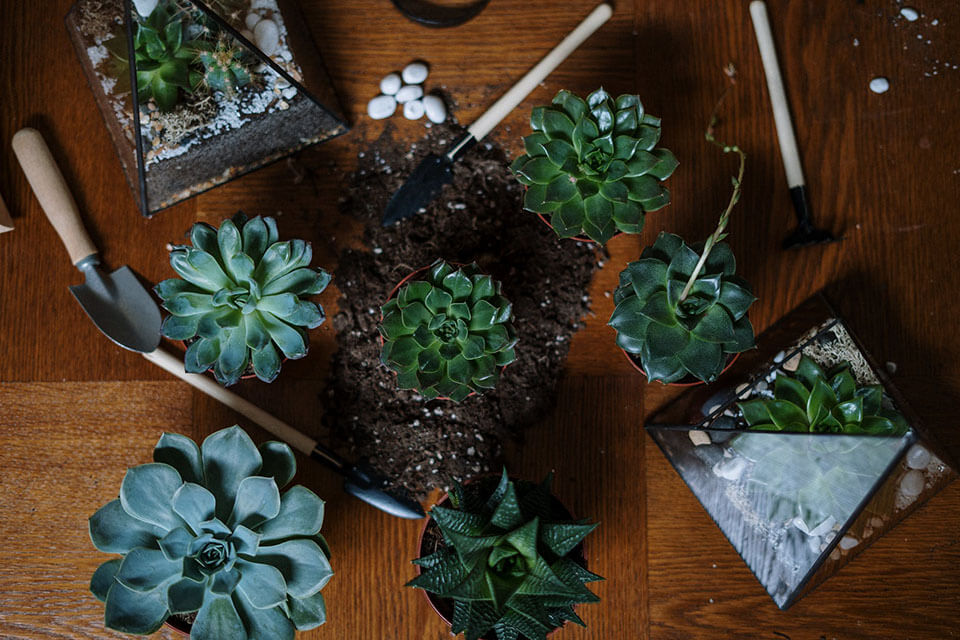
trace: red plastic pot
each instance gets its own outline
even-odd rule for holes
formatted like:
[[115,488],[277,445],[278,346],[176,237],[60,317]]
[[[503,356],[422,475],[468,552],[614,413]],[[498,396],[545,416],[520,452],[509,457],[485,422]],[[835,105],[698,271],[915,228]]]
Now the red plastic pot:
[[[707,384],[699,379],[692,382],[678,382],[666,383],[667,386],[684,388]],[[646,377],[646,374],[642,367],[638,365],[634,358],[637,357],[621,348],[623,354],[634,368]],[[728,356],[728,360],[720,375],[722,375],[736,362],[741,353],[737,353],[730,356]],[[692,377],[688,375],[687,377]]]

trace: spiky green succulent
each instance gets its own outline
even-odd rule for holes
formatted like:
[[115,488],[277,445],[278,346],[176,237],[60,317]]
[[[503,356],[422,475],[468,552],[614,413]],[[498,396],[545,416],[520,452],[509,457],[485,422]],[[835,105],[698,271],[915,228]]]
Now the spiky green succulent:
[[735,276],[736,263],[732,250],[723,242],[714,245],[687,296],[681,300],[681,295],[701,256],[701,247],[688,247],[679,236],[662,232],[653,245],[644,249],[640,260],[631,263],[620,273],[620,283],[613,296],[616,306],[609,323],[617,332],[617,344],[628,353],[638,356],[647,378],[665,383],[676,382],[689,375],[705,382],[712,382],[722,372],[728,357],[755,346],[753,328],[746,314],[755,298],[747,282]]
[[219,91],[229,95],[233,94],[237,89],[251,83],[251,74],[249,69],[252,57],[246,50],[235,43],[232,38],[221,35],[217,40],[205,42],[198,47],[197,58],[204,67],[202,78],[203,83],[212,90]]
[[501,283],[482,273],[476,263],[457,268],[442,260],[438,260],[425,271],[425,277],[405,283],[382,308],[382,319],[378,329],[383,339],[381,362],[398,374],[398,384],[401,389],[415,389],[428,400],[441,396],[459,402],[473,392],[481,393],[496,386],[501,368],[514,361],[517,335],[512,323],[512,305],[501,293]]
[[586,101],[563,89],[554,98],[551,105],[534,107],[531,117],[532,134],[524,138],[525,153],[512,162],[511,168],[519,181],[527,186],[524,208],[548,217],[553,228],[560,237],[586,236],[599,243],[605,243],[618,232],[640,233],[643,227],[645,212],[657,210],[670,202],[670,193],[661,183],[672,174],[678,163],[673,154],[665,148],[654,148],[661,135],[660,119],[645,112],[637,95],[621,95],[615,100],[601,88],[588,96]]
[[782,372],[775,378],[773,398],[760,398],[738,403],[742,415],[751,430],[887,435],[899,436],[905,434],[909,427],[904,417],[890,406],[889,400],[885,399],[881,384],[858,386],[851,372],[850,363],[845,361],[825,371],[814,361],[804,355],[800,358],[797,370],[791,375]]
[[103,563],[91,578],[90,589],[105,605],[105,626],[122,632],[145,635],[155,632],[170,615],[196,613],[190,636],[194,640],[221,640],[225,638],[272,638],[293,640],[296,630],[312,629],[325,621],[325,604],[320,591],[332,575],[327,545],[320,533],[325,503],[312,492],[299,484],[280,494],[296,473],[295,457],[288,445],[269,441],[258,448],[243,430],[236,426],[210,434],[199,447],[186,436],[164,433],[153,451],[153,462],[128,469],[121,485],[119,497],[99,509],[89,520],[90,538],[98,550],[123,556]]
[[476,640],[483,637],[499,640],[544,640],[547,634],[568,620],[586,626],[573,609],[573,605],[600,601],[584,584],[603,579],[583,567],[576,551],[582,540],[598,525],[580,521],[572,521],[557,512],[551,493],[551,474],[540,485],[511,481],[505,471],[492,492],[482,490],[481,483],[464,487],[455,483],[449,495],[449,506],[439,505],[431,508],[430,517],[442,534],[442,542],[436,551],[413,561],[421,567],[421,574],[406,584],[453,601],[452,633],[465,633],[466,640]]
[[293,360],[307,355],[309,344],[305,329],[318,327],[326,318],[320,305],[300,297],[322,293],[331,279],[324,269],[308,267],[313,257],[310,244],[302,240],[279,241],[276,220],[270,217],[248,219],[241,211],[216,229],[205,223],[194,224],[190,232],[191,246],[175,246],[170,254],[170,264],[180,277],[162,281],[154,288],[169,314],[161,327],[164,337],[189,342],[185,357],[185,370],[197,374],[212,368],[217,380],[224,385],[235,384],[250,366],[258,378],[269,383],[279,374],[282,355]]

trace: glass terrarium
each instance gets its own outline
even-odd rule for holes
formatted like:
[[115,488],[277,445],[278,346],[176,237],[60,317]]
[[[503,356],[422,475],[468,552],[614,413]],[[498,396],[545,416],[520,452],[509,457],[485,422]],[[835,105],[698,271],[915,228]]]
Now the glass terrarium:
[[[802,305],[757,339],[758,350],[746,352],[718,383],[689,390],[650,419],[645,428],[775,602],[783,610],[828,577],[949,482],[955,475],[887,376],[874,363],[821,296]],[[801,403],[813,414],[831,392],[834,399],[826,403],[838,418],[803,431],[789,420],[814,422],[827,413],[804,417],[795,412]],[[817,367],[830,373],[807,395],[795,382]],[[872,433],[853,433],[845,423],[845,411],[871,429]],[[756,411],[776,424],[757,425]],[[899,426],[891,430],[889,416]]]
[[65,19],[80,60],[143,215],[150,216],[160,210],[301,149],[348,131],[328,77],[294,0],[78,0]]

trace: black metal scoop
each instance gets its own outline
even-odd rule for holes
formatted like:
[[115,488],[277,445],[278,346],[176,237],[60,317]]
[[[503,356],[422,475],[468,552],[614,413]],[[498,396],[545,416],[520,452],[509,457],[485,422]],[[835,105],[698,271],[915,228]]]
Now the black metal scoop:
[[834,235],[826,230],[817,228],[813,225],[807,190],[805,185],[791,186],[790,193],[798,223],[797,228],[783,240],[783,248],[788,249],[838,241]]

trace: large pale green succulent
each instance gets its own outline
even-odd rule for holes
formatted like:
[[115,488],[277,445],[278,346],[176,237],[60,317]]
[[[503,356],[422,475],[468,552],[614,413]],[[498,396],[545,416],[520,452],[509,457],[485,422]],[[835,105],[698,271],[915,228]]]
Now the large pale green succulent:
[[91,591],[105,603],[105,626],[119,631],[144,635],[156,632],[170,615],[197,612],[191,631],[192,640],[241,640],[247,638],[294,639],[295,631],[313,628],[326,621],[325,604],[320,591],[332,575],[327,546],[320,532],[325,504],[311,491],[297,484],[282,494],[279,490],[292,480],[297,466],[291,449],[281,442],[267,442],[257,448],[245,432],[236,426],[210,434],[199,447],[186,436],[164,433],[153,452],[154,462],[128,469],[117,499],[107,503],[89,519],[89,535],[98,550],[122,555],[99,566],[90,583]]
[[518,180],[528,187],[523,204],[526,209],[549,217],[551,225],[560,237],[584,235],[603,245],[617,232],[640,233],[643,227],[645,212],[659,209],[670,202],[670,193],[661,183],[672,174],[678,163],[670,150],[655,147],[660,137],[660,119],[645,112],[637,95],[621,95],[615,100],[601,88],[588,96],[586,101],[564,89],[554,97],[551,105],[535,107],[531,116],[532,134],[524,138],[526,153],[516,158],[511,167]]
[[225,220],[218,230],[204,223],[196,223],[189,232],[193,246],[176,246],[170,253],[170,264],[180,277],[163,281],[154,288],[170,314],[164,321],[161,331],[165,337],[190,343],[184,359],[186,372],[201,373],[211,367],[217,380],[226,386],[237,382],[250,366],[258,378],[269,383],[279,374],[282,354],[289,359],[303,358],[307,353],[309,344],[305,330],[319,326],[325,317],[321,306],[300,297],[322,293],[331,279],[324,269],[309,267],[312,257],[311,245],[301,239],[279,242],[276,221],[270,217],[248,219],[239,212],[232,220]]
[[413,562],[421,567],[421,574],[406,584],[453,601],[452,633],[465,633],[466,640],[477,640],[482,637],[504,640],[544,640],[549,632],[569,621],[585,626],[573,609],[574,604],[600,601],[584,584],[603,579],[584,568],[575,551],[582,540],[598,525],[580,521],[571,521],[558,514],[550,490],[552,475],[539,485],[511,481],[505,471],[492,492],[479,490],[477,486],[455,484],[449,495],[449,506],[434,506],[429,514],[442,535],[442,543],[436,551]]
[[882,385],[858,386],[850,370],[850,362],[843,362],[825,372],[815,361],[803,355],[793,376],[782,372],[774,381],[774,398],[758,398],[737,404],[744,418],[751,430],[887,435],[899,436],[905,434],[909,427],[901,413],[885,405]]
[[629,264],[620,275],[620,282],[614,296],[616,307],[609,322],[617,331],[617,344],[627,352],[638,356],[647,378],[665,383],[675,382],[689,375],[705,382],[712,382],[722,372],[728,357],[754,346],[754,332],[746,313],[755,298],[746,282],[734,275],[736,266],[734,255],[728,245],[722,242],[714,245],[687,296],[681,300],[681,295],[700,258],[702,249],[689,247],[679,236],[662,232],[652,246],[644,249],[640,260]]
[[517,336],[512,323],[512,305],[501,293],[501,283],[482,273],[476,263],[457,268],[439,259],[427,271],[423,279],[406,282],[382,308],[382,318],[379,328],[383,341],[380,361],[398,374],[398,384],[401,389],[415,389],[428,400],[441,396],[460,402],[471,393],[494,388],[499,378],[499,369],[514,361]]

